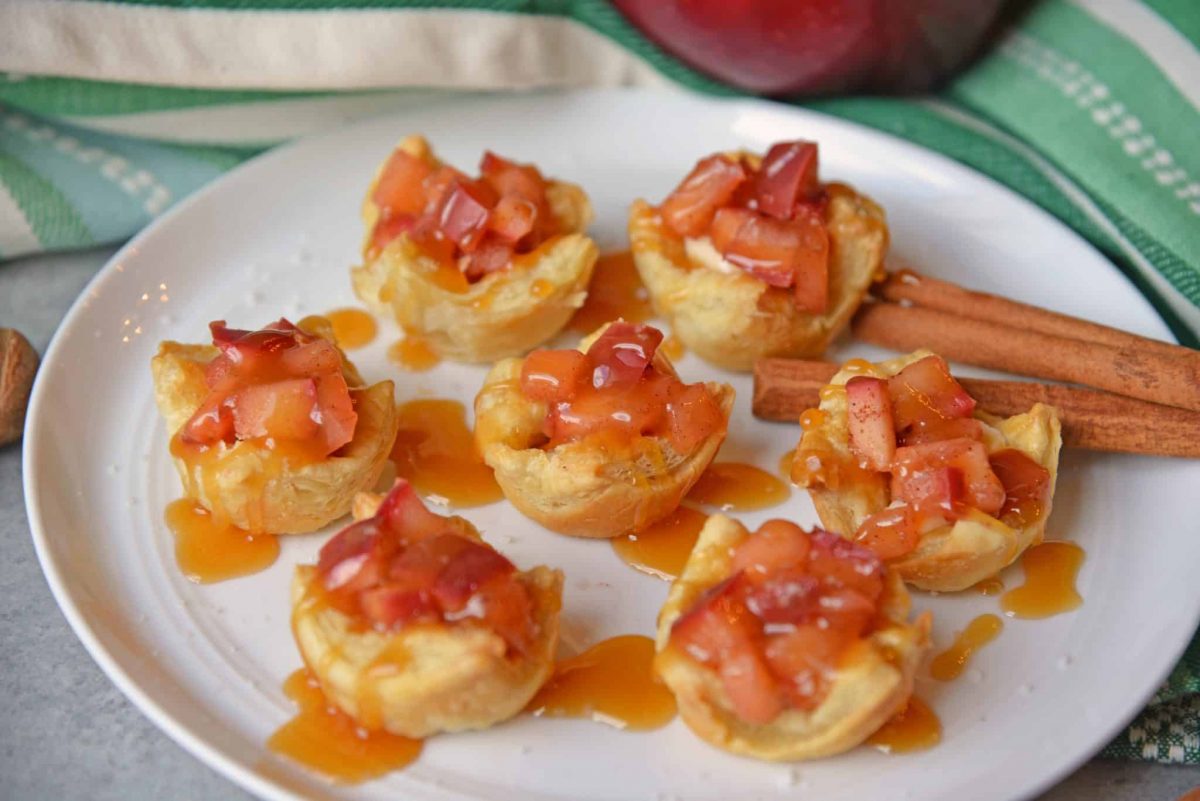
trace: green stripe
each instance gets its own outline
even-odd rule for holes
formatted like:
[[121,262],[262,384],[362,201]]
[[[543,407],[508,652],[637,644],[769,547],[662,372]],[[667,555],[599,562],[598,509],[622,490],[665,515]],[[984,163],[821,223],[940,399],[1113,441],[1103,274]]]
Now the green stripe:
[[218,90],[146,85],[67,78],[38,76],[15,79],[0,79],[0,102],[35,114],[55,116],[85,116],[129,114],[243,103],[329,96],[333,92],[287,92],[232,90]]
[[1200,46],[1200,4],[1193,0],[1141,0],[1144,4],[1148,6],[1195,45]]
[[809,108],[852,120],[889,133],[941,153],[984,173],[1044,208],[1108,253],[1120,253],[1116,243],[1039,169],[1022,155],[998,141],[981,135],[925,107],[903,100],[879,98],[852,98],[815,101],[806,104]]
[[[1025,141],[1036,142],[1039,150],[1096,197],[1120,198],[1133,224],[1188,262],[1200,265],[1200,220],[1175,193],[1176,189],[1200,178],[1200,157],[1195,148],[1195,132],[1200,129],[1200,115],[1129,41],[1096,22],[1091,16],[1062,2],[1039,5],[1024,25],[1036,44],[1047,46],[1076,63],[1092,63],[1095,76],[1107,86],[1109,96],[1101,98],[1089,94],[1094,83],[1073,79],[1060,66],[1023,64],[1017,59],[1023,45],[1007,45],[953,85],[951,95]],[[1142,163],[1162,146],[1169,150],[1174,165],[1185,169],[1187,178],[1165,186]],[[1140,122],[1141,132],[1125,138],[1112,128],[1124,118],[1118,115],[1107,123],[1099,117],[1117,103]],[[1151,133],[1158,145],[1130,156],[1125,147]],[[1073,97],[1062,83],[1077,88]],[[1200,304],[1200,296],[1192,295],[1188,299]]]
[[51,243],[56,247],[67,248],[95,245],[95,239],[69,201],[58,189],[20,161],[4,153],[0,153],[0,179],[24,215],[37,239],[45,247]]

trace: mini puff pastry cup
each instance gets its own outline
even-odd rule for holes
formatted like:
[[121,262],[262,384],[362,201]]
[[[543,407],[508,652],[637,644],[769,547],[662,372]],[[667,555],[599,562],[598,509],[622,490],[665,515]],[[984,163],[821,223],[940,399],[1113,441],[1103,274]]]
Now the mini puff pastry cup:
[[[415,739],[438,733],[485,728],[519,714],[552,673],[558,638],[562,572],[542,566],[516,574],[532,597],[537,637],[527,655],[506,656],[507,644],[501,636],[482,626],[433,624],[413,625],[384,633],[365,626],[335,608],[321,602],[321,594],[309,592],[317,573],[312,566],[297,566],[292,583],[292,631],[305,663],[317,678],[328,699],[368,729],[382,729]],[[363,493],[355,500],[355,519],[372,517],[382,497]],[[465,536],[480,540],[480,535],[468,521],[454,516],[448,520]]]
[[[1055,407],[1038,403],[1025,413],[1003,419],[977,410],[974,416],[984,423],[984,446],[989,454],[1009,448],[1017,449],[1050,472],[1050,482],[1044,507],[1038,520],[1018,529],[973,508],[965,517],[923,535],[915,551],[888,563],[889,568],[918,589],[949,592],[966,589],[1004,569],[1029,547],[1042,541],[1051,509],[1061,443],[1061,426]],[[891,504],[889,476],[858,469],[849,447],[848,406],[845,392],[823,391],[819,408],[825,414],[821,424],[805,431],[798,446],[794,466],[809,458],[832,458],[837,465],[856,465],[833,486],[808,485],[808,490],[824,527],[851,539],[866,518]],[[933,354],[925,349],[873,365],[873,369],[853,372],[842,369],[831,379],[830,386],[839,387],[858,375],[888,378],[914,362]]]
[[786,709],[767,725],[749,724],[737,716],[716,671],[669,645],[672,626],[707,590],[729,577],[733,549],[750,535],[744,525],[720,514],[709,517],[679,578],[674,581],[658,619],[654,670],[675,695],[683,721],[701,738],[725,751],[769,761],[790,761],[812,759],[839,753],[859,745],[905,706],[912,693],[916,670],[929,645],[930,614],[925,613],[909,624],[910,598],[899,578],[888,571],[879,604],[883,624],[848,649],[831,680],[826,697],[812,710]]
[[883,210],[870,199],[841,184],[827,184],[828,204],[826,219],[830,243],[828,309],[818,316],[796,309],[790,289],[771,286],[726,262],[706,238],[682,240],[665,226],[655,208],[638,199],[631,209],[628,230],[635,263],[657,312],[668,320],[674,333],[690,349],[709,362],[731,370],[748,371],[760,357],[811,357],[820,356],[856,311],[882,264],[890,240]]
[[[295,463],[253,442],[240,441],[231,446],[221,444],[204,457],[204,464],[192,464],[176,455],[174,461],[186,494],[217,516],[253,533],[293,534],[314,531],[349,513],[355,493],[372,487],[382,473],[395,438],[399,422],[393,398],[393,383],[386,380],[365,388],[356,368],[343,356],[343,370],[358,417],[352,441],[332,455],[318,461]],[[164,341],[150,363],[156,403],[172,436],[187,422],[209,393],[204,374],[207,364],[219,354],[217,347]],[[299,325],[305,331],[335,343],[331,327],[324,318],[308,318]]]
[[[715,456],[724,439],[735,394],[731,386],[709,381],[704,385],[721,410],[726,424],[699,444],[691,453],[677,453],[665,438],[639,437],[627,453],[614,453],[585,440],[566,443],[546,451],[536,446],[545,439],[542,430],[548,405],[526,398],[519,388],[523,359],[515,358],[499,362],[490,370],[475,401],[475,436],[478,449],[491,468],[507,499],[526,516],[559,533],[588,538],[607,538],[642,529],[673,511]],[[660,348],[654,355],[655,367],[674,376],[675,370]],[[582,340],[578,349],[583,352],[608,328],[607,324]]]
[[[594,215],[584,190],[574,184],[547,179],[547,200],[565,233],[546,242],[530,253],[516,256],[511,267],[486,275],[463,292],[454,292],[433,279],[442,266],[422,253],[403,235],[387,245],[380,254],[367,259],[371,233],[380,215],[372,198],[378,174],[367,192],[361,212],[366,229],[364,264],[351,270],[352,284],[357,295],[377,313],[393,317],[404,330],[424,336],[442,356],[461,362],[484,363],[526,352],[557,334],[583,303],[598,254],[597,245],[583,233]],[[399,143],[398,148],[418,158],[440,165],[425,138],[410,135]]]

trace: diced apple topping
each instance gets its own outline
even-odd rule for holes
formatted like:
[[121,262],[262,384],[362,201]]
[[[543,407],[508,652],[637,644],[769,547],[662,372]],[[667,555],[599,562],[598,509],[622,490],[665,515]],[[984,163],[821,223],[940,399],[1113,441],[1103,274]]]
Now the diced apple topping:
[[909,365],[887,380],[895,411],[895,424],[898,431],[938,424],[949,420],[972,417],[975,407],[975,401],[950,374],[948,366],[942,357],[931,355]]
[[891,505],[864,520],[854,538],[887,560],[901,558],[916,549],[923,534],[960,519],[971,507],[1018,527],[1040,516],[1050,473],[1020,451],[1008,450],[989,456],[984,443],[984,424],[974,417],[975,401],[954,378],[942,357],[929,356],[908,365],[888,380],[859,375],[846,382],[848,445],[864,470],[890,474]]
[[354,523],[335,536],[321,549],[317,569],[323,588],[335,608],[363,618],[380,631],[390,631],[417,624],[485,625],[504,639],[513,653],[524,653],[535,636],[532,598],[508,559],[483,542],[466,536],[448,519],[429,511],[408,482],[399,479],[372,518]]
[[436,167],[397,149],[385,164],[371,197],[380,214],[371,236],[371,249],[376,253],[404,234],[431,260],[455,263],[470,283],[509,266],[515,255],[529,252],[563,231],[546,197],[547,182],[534,166],[514,163],[487,151],[480,162],[481,177],[474,180],[449,166]]
[[207,365],[204,377],[210,393],[180,432],[180,440],[195,446],[204,447],[241,440],[262,439],[269,443],[284,440],[316,443],[321,455],[333,453],[352,440],[358,419],[342,370],[342,357],[337,348],[325,340],[302,331],[283,318],[263,329],[252,331],[229,328],[220,320],[210,326],[219,355]]
[[867,469],[879,472],[889,470],[896,452],[896,435],[887,382],[879,378],[860,376],[847,381],[846,388],[850,447]]
[[548,404],[544,428],[548,448],[596,435],[608,435],[625,442],[641,436],[665,437],[679,453],[689,453],[725,424],[724,415],[704,384],[684,385],[677,377],[654,366],[653,358],[664,337],[661,331],[650,326],[619,321],[610,325],[584,354],[574,350],[540,350],[532,352],[524,362],[520,379],[522,392],[527,398]]
[[794,303],[801,311],[821,315],[828,306],[828,267],[830,248],[824,213],[825,200],[817,175],[817,146],[809,141],[779,142],[770,149],[758,169],[722,153],[703,158],[660,207],[663,223],[677,236],[691,238],[709,236],[715,249],[731,264],[771,286],[792,289]]
[[670,644],[716,672],[737,715],[748,723],[767,724],[786,708],[811,709],[819,705],[836,674],[841,657],[850,645],[873,631],[878,617],[884,570],[878,555],[820,529],[810,533],[785,520],[770,520],[734,549],[730,577],[704,594],[673,624]]

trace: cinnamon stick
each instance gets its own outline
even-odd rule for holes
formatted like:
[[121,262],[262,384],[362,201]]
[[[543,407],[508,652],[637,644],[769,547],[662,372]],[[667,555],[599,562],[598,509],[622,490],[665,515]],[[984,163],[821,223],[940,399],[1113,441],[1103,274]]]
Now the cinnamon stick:
[[967,289],[950,282],[903,269],[889,274],[887,280],[873,288],[881,297],[891,302],[916,305],[962,316],[1040,332],[1045,334],[1091,342],[1118,348],[1133,347],[1157,352],[1170,357],[1200,360],[1200,352],[1181,346],[1142,336],[1079,318],[1052,311],[988,293]]
[[947,359],[1007,372],[1087,385],[1130,397],[1200,412],[1200,358],[1187,358],[1136,345],[1113,346],[1044,333],[1030,328],[984,320],[936,309],[885,302],[876,302],[863,305],[853,321],[853,333],[861,340],[900,351],[929,347]]
[[[1200,457],[1200,413],[1089,389],[1027,382],[960,378],[960,384],[978,401],[979,408],[1003,417],[1026,412],[1036,402],[1054,405],[1059,410],[1064,446],[1082,449],[1194,458]],[[838,364],[787,359],[762,359],[755,365],[752,409],[755,416],[768,420],[797,421],[803,410],[819,406],[819,393],[838,369]]]

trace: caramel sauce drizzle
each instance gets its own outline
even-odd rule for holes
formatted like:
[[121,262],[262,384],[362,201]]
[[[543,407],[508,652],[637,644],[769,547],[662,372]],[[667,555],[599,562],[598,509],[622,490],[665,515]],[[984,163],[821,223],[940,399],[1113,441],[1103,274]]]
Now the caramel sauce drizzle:
[[789,486],[770,473],[752,465],[736,462],[713,462],[693,487],[687,497],[694,502],[717,507],[725,511],[746,511],[766,508],[783,502],[790,496]]
[[1084,550],[1076,544],[1062,541],[1051,541],[1042,543],[1027,550],[1020,561],[1025,574],[1025,584],[1015,588],[1004,594],[1000,600],[1001,607],[1008,616],[1029,619],[1045,618],[1070,611],[1082,605],[1083,601],[1075,586],[1076,578],[1085,556]]
[[886,753],[897,754],[929,749],[937,745],[941,740],[942,729],[940,721],[932,709],[918,697],[912,696],[903,710],[896,714],[865,742]]
[[378,329],[374,318],[366,311],[354,308],[343,308],[328,312],[323,316],[329,321],[338,345],[344,350],[354,350],[370,344],[376,337]]
[[785,481],[790,482],[791,478],[792,467],[795,457],[796,449],[792,448],[780,456],[777,467],[779,473]]
[[417,759],[423,747],[423,741],[392,734],[382,730],[370,731],[362,727],[352,718],[331,704],[312,675],[303,668],[292,673],[284,683],[284,692],[298,707],[297,715],[273,733],[267,742],[269,749],[341,784],[359,783],[404,767]]
[[391,345],[387,352],[388,359],[395,364],[405,370],[415,372],[427,371],[437,365],[441,360],[437,352],[425,338],[408,332],[404,338]]
[[622,635],[602,641],[578,655],[559,662],[552,676],[527,706],[527,711],[536,716],[587,718],[619,729],[639,731],[655,729],[665,725],[676,716],[675,697],[653,675],[654,641],[647,637],[638,635]]
[[595,266],[584,305],[578,309],[568,325],[570,329],[580,333],[590,333],[605,323],[620,318],[633,323],[642,322],[652,316],[653,311],[649,295],[638,274],[630,251],[625,250],[601,255]]
[[407,402],[398,408],[400,424],[391,455],[397,475],[410,481],[422,494],[440,497],[457,507],[479,506],[500,500],[502,492],[490,467],[485,464],[476,450],[473,435],[466,423],[465,407],[458,401],[438,399],[424,399]]
[[930,665],[930,672],[933,678],[942,681],[951,681],[960,676],[974,653],[997,637],[1003,629],[1003,621],[995,614],[984,614],[973,619],[963,631],[959,632],[953,644],[946,650],[935,656]]
[[175,553],[178,566],[189,580],[198,583],[212,583],[260,572],[275,563],[280,551],[278,540],[273,534],[252,534],[225,521],[217,520],[212,513],[190,498],[182,498],[170,503],[165,510],[165,521],[175,536]]
[[614,551],[625,562],[638,571],[669,581],[680,575],[708,516],[689,507],[680,506],[665,518],[636,533],[631,532],[610,540]]

